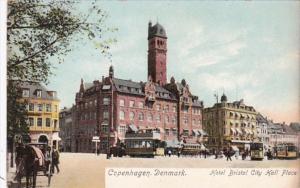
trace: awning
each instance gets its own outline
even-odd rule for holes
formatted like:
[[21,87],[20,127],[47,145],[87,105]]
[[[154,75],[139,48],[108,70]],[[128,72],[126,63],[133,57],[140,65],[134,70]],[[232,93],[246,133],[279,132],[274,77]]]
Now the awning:
[[132,131],[137,132],[138,130],[136,126],[132,124],[130,125],[129,126],[129,127]]
[[241,117],[244,118],[245,116],[245,115],[241,113]]
[[199,136],[200,134],[201,133],[197,130],[194,129],[192,130],[195,135],[195,136]]
[[209,135],[202,129],[199,129],[199,131],[200,135],[205,136]]
[[242,134],[242,131],[238,128],[236,128],[237,132],[240,134]]
[[241,116],[237,113],[235,113],[235,116],[237,117]]
[[55,140],[60,141],[61,139],[58,134],[58,132],[54,132],[52,135],[52,140]]
[[252,130],[248,130],[249,132],[249,134],[254,134]]
[[232,146],[230,147],[234,150],[232,151],[239,151],[239,148],[236,146]]
[[232,131],[235,135],[236,131],[234,128],[231,128]]
[[179,141],[177,140],[168,140],[170,141],[166,141],[167,148],[168,147],[178,148],[181,147]]
[[247,129],[243,129],[246,134],[249,134],[249,131]]
[[202,143],[200,149],[202,150],[206,150],[207,149]]

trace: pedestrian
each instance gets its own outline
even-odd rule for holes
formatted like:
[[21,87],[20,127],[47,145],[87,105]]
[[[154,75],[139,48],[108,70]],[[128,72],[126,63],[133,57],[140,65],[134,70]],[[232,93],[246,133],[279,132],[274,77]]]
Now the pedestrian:
[[216,160],[218,157],[218,153],[215,149],[214,151],[215,157]]
[[55,172],[54,169],[56,168],[58,174],[60,172],[59,165],[58,167],[59,161],[59,153],[55,147],[53,147],[52,158],[51,170],[53,174]]
[[51,147],[47,147],[45,153],[45,167],[44,174],[46,175],[49,169],[49,167],[51,160]]
[[170,149],[169,148],[168,153],[168,154],[170,158],[172,153]]
[[232,161],[231,156],[231,152],[228,148],[225,153],[226,158],[227,156],[226,160],[228,161],[228,160]]
[[181,152],[180,149],[177,153],[178,159],[180,156]]
[[100,153],[100,146],[97,146],[97,155],[101,154]]

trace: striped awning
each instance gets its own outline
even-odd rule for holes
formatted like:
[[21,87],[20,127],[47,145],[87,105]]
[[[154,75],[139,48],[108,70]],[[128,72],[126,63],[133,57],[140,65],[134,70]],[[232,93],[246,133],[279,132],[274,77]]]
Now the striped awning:
[[129,127],[132,131],[137,132],[138,130],[138,129],[135,125],[131,124],[130,126],[129,124]]
[[199,131],[200,135],[205,136],[209,135],[206,133],[208,132],[206,132],[202,129],[197,130]]
[[235,135],[236,131],[234,128],[231,128],[232,131]]
[[242,134],[242,130],[241,132],[240,128],[236,128],[237,132],[240,134]]
[[195,135],[195,136],[199,136],[200,134],[198,130],[192,129],[194,130],[192,130]]

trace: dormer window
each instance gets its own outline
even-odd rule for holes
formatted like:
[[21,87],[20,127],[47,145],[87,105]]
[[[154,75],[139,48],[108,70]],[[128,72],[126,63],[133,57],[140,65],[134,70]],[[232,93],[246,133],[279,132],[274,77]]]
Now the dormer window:
[[42,96],[42,91],[41,90],[37,90],[36,92],[36,96],[39,98],[43,97]]
[[22,97],[29,97],[29,89],[25,88],[27,89],[23,89],[22,92]]

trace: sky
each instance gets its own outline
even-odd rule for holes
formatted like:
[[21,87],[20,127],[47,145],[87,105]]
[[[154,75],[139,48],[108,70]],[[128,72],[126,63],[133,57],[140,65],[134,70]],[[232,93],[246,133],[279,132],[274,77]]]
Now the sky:
[[[49,89],[56,90],[61,101],[61,107],[70,107],[75,101],[75,94],[79,89],[81,77],[86,82],[90,82],[108,75],[108,67],[113,64],[115,72],[115,77],[137,81],[147,81],[147,39],[148,23],[150,19],[154,25],[158,21],[165,29],[168,37],[167,68],[167,77],[169,81],[172,75],[179,83],[184,77],[194,95],[198,95],[200,100],[204,101],[205,107],[211,107],[216,101],[214,96],[216,92],[220,97],[225,92],[230,102],[237,100],[244,99],[245,104],[252,106],[260,113],[276,122],[300,122],[299,61],[300,39],[299,35],[300,31],[300,2],[291,1],[283,2],[265,1],[261,2],[246,1],[232,2],[224,1],[220,2],[194,1],[185,2],[155,1],[101,1],[101,5],[109,14],[106,24],[119,30],[110,35],[118,40],[111,48],[112,61],[103,56],[95,47],[93,43],[84,41],[74,42],[72,51],[65,58],[65,62],[61,64],[55,64],[54,75],[50,79]],[[78,12],[87,10],[88,1],[82,1],[78,6]]]

